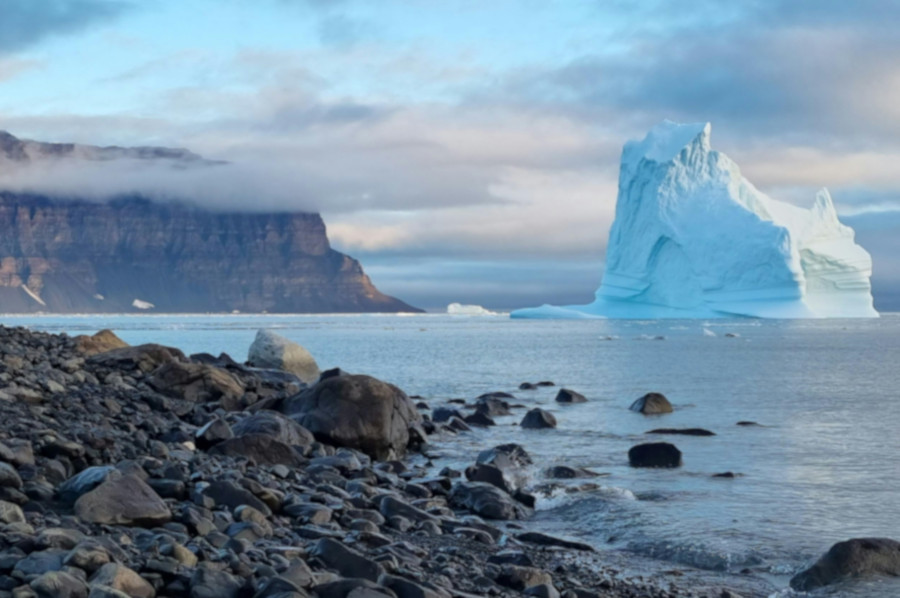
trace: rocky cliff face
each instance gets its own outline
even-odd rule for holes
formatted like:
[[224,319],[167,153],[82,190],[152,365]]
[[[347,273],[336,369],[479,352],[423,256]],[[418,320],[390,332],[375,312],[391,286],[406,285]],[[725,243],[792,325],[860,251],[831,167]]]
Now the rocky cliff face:
[[[159,312],[381,312],[418,311],[405,303],[378,292],[357,261],[331,248],[321,216],[309,213],[219,213],[184,205],[154,203],[139,197],[121,198],[105,203],[55,200],[39,195],[0,191],[0,312],[127,312],[148,309]],[[160,148],[102,148],[18,141],[14,136],[0,134],[0,167],[46,155],[64,159],[74,151],[88,159],[114,159],[123,153],[138,159],[203,160],[190,152]]]

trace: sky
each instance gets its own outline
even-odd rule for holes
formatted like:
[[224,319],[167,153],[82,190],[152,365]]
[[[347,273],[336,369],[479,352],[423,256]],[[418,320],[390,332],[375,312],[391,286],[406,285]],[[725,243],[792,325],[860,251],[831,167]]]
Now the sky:
[[900,2],[893,0],[641,0],[153,0],[0,0],[0,128],[23,138],[105,145],[158,145],[187,148],[207,158],[228,161],[229,176],[180,180],[165,189],[223,209],[321,211],[334,247],[357,257],[380,289],[421,307],[436,308],[455,301],[497,308],[589,302],[600,281],[608,233],[614,214],[621,146],[664,119],[713,123],[713,146],[732,157],[752,183],[775,198],[811,206],[818,188],[829,187],[842,220],[856,229],[858,241],[873,254],[876,308],[900,311],[900,41]]

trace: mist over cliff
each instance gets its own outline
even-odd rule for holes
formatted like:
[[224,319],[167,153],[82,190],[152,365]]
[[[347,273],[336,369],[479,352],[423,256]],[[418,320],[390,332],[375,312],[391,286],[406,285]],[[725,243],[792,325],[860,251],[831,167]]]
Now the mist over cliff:
[[[66,192],[64,181],[57,180],[54,194],[25,189],[0,190],[0,312],[126,312],[147,309],[165,312],[381,312],[416,311],[412,307],[377,290],[356,260],[331,248],[322,219],[317,213],[210,210],[194,205],[189,196],[179,201],[153,201],[140,194],[140,180],[130,194],[119,193],[111,199],[97,195],[86,201],[80,188]],[[13,176],[22,168],[38,168],[46,172],[77,172],[78,167],[119,162],[148,165],[151,171],[197,169],[213,171],[220,165],[184,150],[161,148],[109,148],[24,141],[0,132],[0,171]],[[37,188],[53,188],[52,178]]]

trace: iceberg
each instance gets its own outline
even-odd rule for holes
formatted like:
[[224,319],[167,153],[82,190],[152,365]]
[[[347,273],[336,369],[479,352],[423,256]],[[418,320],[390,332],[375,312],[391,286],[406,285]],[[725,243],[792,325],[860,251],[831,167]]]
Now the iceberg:
[[450,303],[447,307],[447,313],[451,315],[482,316],[493,316],[498,314],[479,305],[471,305],[456,303]]
[[665,121],[651,130],[643,140],[626,142],[622,155],[615,218],[610,231],[605,270],[593,304],[572,306],[544,306],[513,311],[511,318],[708,318],[741,316],[769,318],[876,317],[870,283],[872,264],[870,255],[854,241],[854,230],[840,223],[828,190],[819,191],[811,208],[807,209],[774,199],[761,192],[742,176],[738,165],[723,153],[710,149],[710,123],[681,124]]

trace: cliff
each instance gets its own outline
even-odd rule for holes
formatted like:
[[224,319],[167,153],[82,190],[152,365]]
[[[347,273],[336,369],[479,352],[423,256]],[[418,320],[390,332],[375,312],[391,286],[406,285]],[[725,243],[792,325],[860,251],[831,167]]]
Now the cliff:
[[[103,203],[73,199],[65,200],[34,194],[0,191],[0,313],[35,312],[130,312],[148,309],[157,312],[251,312],[290,313],[419,311],[406,303],[378,292],[357,261],[331,248],[321,216],[311,213],[222,213],[175,203],[155,203],[135,195]],[[0,132],[0,167],[9,168],[33,159],[65,159],[74,154],[80,159],[105,160],[125,156],[132,159],[203,160],[190,152],[160,148],[106,148],[21,141]]]

